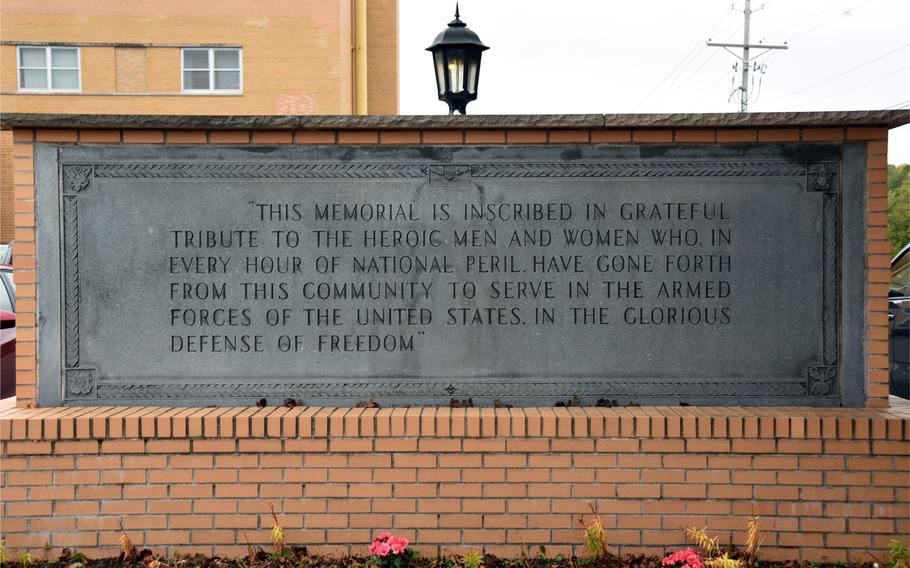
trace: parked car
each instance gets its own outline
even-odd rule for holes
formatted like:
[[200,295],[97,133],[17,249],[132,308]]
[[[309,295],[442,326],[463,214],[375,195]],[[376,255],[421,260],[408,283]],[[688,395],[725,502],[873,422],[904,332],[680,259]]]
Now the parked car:
[[12,267],[8,266],[0,266],[0,398],[6,398],[15,395],[16,385],[15,375],[16,339],[15,290]]
[[890,394],[900,397],[910,399],[910,243],[892,259],[889,292],[890,382]]
[[0,265],[12,265],[13,242],[12,241],[8,243],[0,243]]

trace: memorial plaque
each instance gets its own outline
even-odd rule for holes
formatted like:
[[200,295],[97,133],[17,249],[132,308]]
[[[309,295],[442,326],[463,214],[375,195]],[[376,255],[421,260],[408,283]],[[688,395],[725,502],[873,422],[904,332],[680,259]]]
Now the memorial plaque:
[[863,144],[813,145],[768,144],[719,146],[267,147],[37,146],[40,405],[250,405],[264,397],[273,406],[290,397],[311,405],[350,405],[372,399],[382,405],[437,405],[471,397],[476,404],[553,405],[556,401],[720,405],[860,405],[864,404],[863,326],[865,150]]

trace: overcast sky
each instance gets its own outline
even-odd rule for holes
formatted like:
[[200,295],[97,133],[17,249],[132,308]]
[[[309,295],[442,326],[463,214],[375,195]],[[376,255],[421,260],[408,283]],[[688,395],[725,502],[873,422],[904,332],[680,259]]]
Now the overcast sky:
[[[705,46],[706,41],[742,43],[743,36],[743,0],[617,0],[460,0],[462,20],[491,48],[483,57],[478,99],[467,106],[470,114],[686,112],[738,112],[738,99],[729,97],[741,78],[733,68],[738,60],[722,48]],[[871,110],[910,107],[910,0],[752,0],[751,42],[789,45],[789,50],[768,52],[757,59],[764,72],[753,73],[749,111]],[[455,0],[399,0],[401,103],[402,114],[444,114],[448,109],[437,99],[430,54],[424,50],[453,17]],[[888,161],[892,163],[910,163],[910,125],[891,131]]]

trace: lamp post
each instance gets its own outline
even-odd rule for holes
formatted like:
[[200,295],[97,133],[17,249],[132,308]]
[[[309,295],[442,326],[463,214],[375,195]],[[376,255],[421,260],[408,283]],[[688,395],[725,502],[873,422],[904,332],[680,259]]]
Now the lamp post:
[[457,110],[466,115],[466,105],[477,98],[477,89],[482,52],[489,48],[482,43],[477,35],[460,20],[458,5],[456,4],[455,19],[449,23],[447,29],[443,30],[427,50],[432,52],[439,100],[448,103],[450,116]]

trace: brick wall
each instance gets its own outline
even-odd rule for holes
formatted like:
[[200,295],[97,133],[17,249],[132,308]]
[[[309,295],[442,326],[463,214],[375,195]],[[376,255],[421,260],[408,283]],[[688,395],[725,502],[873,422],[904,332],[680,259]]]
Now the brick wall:
[[766,530],[763,557],[811,560],[868,560],[867,550],[881,557],[889,539],[910,535],[910,459],[908,453],[910,410],[841,410],[708,408],[354,409],[302,408],[119,409],[91,408],[11,409],[0,415],[2,454],[2,532],[8,547],[42,554],[46,543],[56,555],[64,546],[95,556],[116,554],[117,539],[124,531],[134,544],[157,550],[245,555],[246,543],[267,546],[273,506],[289,542],[323,552],[364,553],[374,531],[389,529],[406,537],[425,553],[459,553],[472,549],[513,556],[545,544],[549,554],[584,554],[579,519],[593,503],[606,525],[612,552],[656,552],[684,545],[683,526],[705,526],[724,543],[744,543],[747,518],[757,514]]
[[0,242],[6,243],[14,239],[14,202],[13,179],[13,142],[12,131],[6,130],[0,130]]
[[[579,518],[593,502],[605,521],[613,552],[657,552],[683,544],[682,526],[705,526],[724,543],[744,541],[747,517],[758,514],[768,531],[764,555],[809,560],[868,560],[867,551],[881,556],[889,538],[910,539],[910,408],[888,408],[886,128],[845,127],[749,129],[549,129],[217,130],[15,130],[13,148],[18,301],[18,406],[0,410],[0,470],[2,477],[0,532],[12,549],[31,549],[39,558],[48,543],[52,554],[67,546],[96,556],[114,553],[119,535],[125,531],[134,543],[163,551],[245,554],[246,543],[267,544],[273,505],[291,543],[331,552],[363,552],[373,530],[393,529],[432,554],[481,549],[510,556],[544,543],[549,553],[582,552]],[[155,408],[34,408],[36,384],[36,313],[34,147],[35,142],[83,144],[477,144],[826,142],[862,140],[868,143],[867,246],[867,409],[754,408],[506,409]]]

